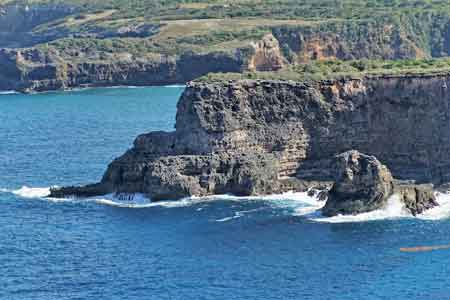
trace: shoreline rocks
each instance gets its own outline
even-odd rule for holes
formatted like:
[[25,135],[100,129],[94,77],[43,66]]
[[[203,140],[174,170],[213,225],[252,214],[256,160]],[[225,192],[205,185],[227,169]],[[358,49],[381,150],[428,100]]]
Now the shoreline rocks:
[[415,216],[422,213],[427,210],[435,207],[439,205],[436,199],[435,194],[433,190],[433,185],[428,184],[420,185],[410,185],[400,185],[395,188],[395,193],[400,196],[400,201],[404,204],[406,209],[413,215]]
[[[99,183],[85,187],[71,187],[51,191],[54,196],[112,193],[143,193],[156,200],[229,193],[243,196],[282,193],[288,191],[306,191],[312,187],[330,187],[336,178],[335,156],[354,148],[368,156],[374,156],[385,164],[396,180],[411,180],[417,183],[441,184],[450,181],[450,137],[447,132],[450,125],[450,91],[444,87],[450,85],[450,75],[435,76],[402,76],[305,82],[270,80],[246,80],[222,82],[192,82],[188,84],[177,106],[176,129],[172,132],[153,132],[139,136],[131,149],[111,163]],[[386,171],[375,163],[373,170],[378,177],[367,177],[365,188],[383,191],[383,195],[366,191],[359,193],[376,202],[361,210],[376,209],[392,189],[381,183],[390,181]],[[432,206],[431,192],[414,187],[402,190],[402,194],[412,213],[418,213]],[[374,160],[363,158],[368,163]],[[369,183],[374,179],[378,184]]]
[[406,209],[413,215],[419,214],[429,209],[439,205],[436,200],[432,185],[399,184],[395,182],[389,169],[374,157],[363,154],[355,150],[352,150],[336,156],[336,161],[335,165],[336,173],[336,181],[328,194],[328,199],[326,204],[322,210],[323,215],[327,216],[346,215],[353,215],[372,211],[383,208],[387,203],[388,199],[395,194],[400,195],[400,201],[404,204]]
[[332,216],[342,214],[357,214],[371,211],[382,208],[386,204],[389,197],[393,194],[394,186],[394,180],[389,170],[383,165],[373,156],[369,156],[358,152],[359,151],[352,150],[336,156],[336,164],[335,162],[336,176],[335,183],[328,194],[328,199],[322,211],[325,216]]

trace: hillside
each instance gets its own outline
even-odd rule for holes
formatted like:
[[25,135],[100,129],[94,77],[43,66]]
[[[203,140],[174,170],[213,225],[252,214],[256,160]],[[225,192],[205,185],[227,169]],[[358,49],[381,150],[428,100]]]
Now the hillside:
[[421,0],[417,1],[395,0],[358,1],[354,0],[308,0],[304,1],[284,0],[225,0],[181,1],[144,0],[126,1],[120,0],[98,1],[72,0],[68,1],[46,0],[13,1],[1,0],[0,5],[0,49],[0,89],[16,89],[26,91],[65,88],[82,85],[145,84],[159,84],[180,83],[214,72],[272,71],[305,65],[313,61],[341,60],[346,61],[367,59],[376,60],[425,59],[450,56],[450,5],[445,1]]

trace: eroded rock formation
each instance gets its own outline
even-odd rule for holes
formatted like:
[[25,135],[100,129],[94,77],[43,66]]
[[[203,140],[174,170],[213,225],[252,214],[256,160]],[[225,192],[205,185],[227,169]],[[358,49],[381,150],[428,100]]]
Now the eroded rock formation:
[[393,194],[394,186],[394,180],[388,168],[380,163],[374,156],[365,155],[353,150],[341,154],[336,157],[335,168],[336,175],[335,183],[329,192],[327,202],[323,209],[323,214],[330,216],[341,214],[356,214],[371,211],[382,208],[386,204],[389,197]]
[[135,85],[139,86],[150,85],[180,84],[211,72],[241,72],[246,62],[239,53],[214,52],[205,54],[185,53],[181,56],[151,55],[144,57],[136,57],[128,53],[111,53],[107,54],[95,53],[89,53],[89,49],[72,54],[81,56],[77,59],[67,60],[57,51],[51,48],[47,51],[35,48],[17,50],[9,49],[0,49],[0,90],[15,90],[23,92],[33,92],[91,86]]
[[433,190],[433,186],[428,184],[420,185],[413,185],[408,184],[404,185],[400,185],[396,187],[394,192],[400,195],[400,201],[404,203],[406,209],[414,215],[420,214],[427,210],[439,205],[437,201]]
[[388,168],[379,161],[373,156],[366,155],[354,150],[352,150],[336,156],[336,160],[333,166],[335,173],[335,182],[328,194],[328,200],[322,211],[324,215],[329,216],[364,213],[384,208],[389,198],[396,194],[400,195],[400,200],[408,211],[414,215],[419,214],[428,209],[438,206],[433,190],[433,185],[418,185],[395,182]]
[[[231,193],[239,195],[255,195],[307,189],[312,183],[326,185],[334,180],[333,162],[335,155],[353,149],[375,156],[390,169],[395,178],[426,182],[441,183],[450,181],[450,110],[448,104],[450,100],[450,76],[446,74],[425,76],[390,76],[315,82],[261,81],[248,80],[216,83],[194,82],[189,84],[179,102],[176,123],[176,131],[172,132],[154,132],[137,137],[133,148],[110,164],[100,183],[86,187],[63,188],[52,192],[53,196],[100,194],[113,192],[144,193],[155,199],[173,199],[186,196]],[[403,195],[421,204],[420,198],[409,193]]]
[[256,43],[252,44],[254,49],[254,53],[251,57],[249,61],[247,69],[251,71],[276,71],[281,69],[285,66],[286,62],[281,52],[278,40],[271,34],[267,34],[269,35],[264,36],[262,40]]

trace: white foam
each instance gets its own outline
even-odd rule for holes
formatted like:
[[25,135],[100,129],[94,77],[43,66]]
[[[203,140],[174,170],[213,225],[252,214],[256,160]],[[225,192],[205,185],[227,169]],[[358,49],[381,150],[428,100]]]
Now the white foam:
[[[302,216],[316,222],[334,223],[362,222],[388,219],[409,218],[414,218],[404,207],[396,194],[389,199],[386,207],[382,209],[366,213],[355,215],[341,215],[333,217],[323,217],[320,213],[321,208],[325,205],[325,201],[319,201],[317,196],[308,196],[308,192],[300,193],[289,192],[282,194],[263,196],[255,196],[241,197],[229,195],[217,195],[202,197],[191,197],[178,200],[159,201],[153,202],[143,194],[135,194],[129,197],[118,197],[112,194],[84,199],[69,198],[63,199],[49,198],[50,192],[50,187],[40,187],[36,188],[25,186],[15,190],[10,189],[0,188],[0,193],[11,193],[20,197],[30,199],[40,199],[48,201],[57,202],[71,201],[78,202],[94,202],[98,204],[124,208],[138,208],[161,207],[169,208],[186,207],[206,202],[213,202],[218,200],[242,202],[243,201],[264,201],[277,209],[288,209],[293,216]],[[450,192],[445,193],[436,193],[437,199],[439,206],[429,210],[417,216],[417,219],[428,220],[438,220],[450,218]],[[239,218],[247,214],[266,208],[263,207],[246,211],[239,211],[230,216],[215,221],[219,222],[224,222]],[[200,212],[203,208],[196,210]]]
[[122,200],[114,194],[110,194],[98,197],[88,198],[82,201],[91,201],[99,204],[112,206],[116,207],[127,208],[140,208],[159,207],[172,208],[181,207],[185,207],[202,202],[211,201],[210,199],[193,197],[191,198],[186,198],[178,200],[160,201],[153,202],[143,194],[136,193],[132,195],[130,200]]
[[436,197],[437,201],[440,205],[436,207],[428,210],[423,213],[422,214],[417,216],[419,219],[426,220],[438,220],[450,218],[450,194],[449,192],[445,193],[439,193],[436,193]]
[[317,196],[309,196],[307,192],[296,193],[292,192],[288,192],[280,195],[276,195],[264,197],[263,200],[268,201],[276,207],[280,208],[291,209],[294,216],[303,216],[316,213],[318,211],[325,205],[326,201],[320,201]]
[[49,187],[39,188],[33,188],[25,186],[23,186],[23,187],[17,190],[9,191],[16,195],[25,198],[41,198],[48,197],[50,194],[50,189]]
[[[354,215],[349,215],[343,216],[341,215],[333,217],[321,217],[313,218],[311,219],[318,222],[337,223],[361,222],[390,219],[407,218],[414,218],[404,207],[397,195],[394,195],[389,199],[386,207],[382,209],[371,212]],[[436,198],[439,206],[428,210],[421,214],[416,216],[417,219],[426,220],[438,220],[450,218],[450,193],[436,193]]]
[[266,208],[258,208],[254,209],[241,211],[238,211],[234,213],[234,216],[227,217],[215,220],[217,221],[215,222],[225,222],[242,217],[246,215],[247,214],[258,211],[264,210]]
[[0,91],[0,95],[5,95],[18,94],[18,92],[13,90],[8,90],[10,91]]
[[214,220],[217,222],[225,222],[235,219],[242,217],[239,215],[234,215],[236,216],[227,217],[220,219]]
[[[253,196],[241,197],[230,195],[216,195],[200,197],[194,196],[176,200],[159,201],[153,202],[143,194],[135,194],[132,198],[132,200],[122,200],[114,194],[110,194],[102,196],[85,199],[82,201],[92,201],[99,204],[125,208],[136,208],[161,207],[169,208],[186,207],[207,202],[213,202],[218,200],[242,202],[243,201],[266,201],[270,203],[275,207],[279,208],[279,207],[296,209],[297,208],[307,206],[315,210],[319,209],[323,206],[324,202],[320,202],[314,197],[307,196],[307,193],[284,193],[284,194],[264,196]],[[232,219],[240,217],[244,214],[255,211],[254,209],[249,211],[245,211],[237,212],[235,216],[225,218],[225,219],[232,218]]]
[[185,85],[166,85],[163,87],[172,88],[184,88],[187,86]]
[[340,215],[332,217],[323,217],[313,218],[312,220],[317,222],[336,223],[362,222],[371,221],[401,218],[408,217],[412,217],[410,213],[407,211],[397,195],[392,195],[388,200],[387,204],[385,208],[369,212],[356,215]]

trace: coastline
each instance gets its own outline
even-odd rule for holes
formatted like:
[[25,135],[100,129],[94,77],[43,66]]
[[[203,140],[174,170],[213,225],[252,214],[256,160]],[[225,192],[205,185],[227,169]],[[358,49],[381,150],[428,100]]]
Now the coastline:
[[177,88],[185,88],[188,84],[183,84],[179,84],[157,85],[94,85],[66,88],[49,90],[37,91],[26,92],[14,90],[6,90],[4,91],[0,90],[0,96],[4,95],[25,94],[23,95],[42,94],[49,93],[70,92],[74,92],[100,88],[109,89],[128,89],[149,88],[154,87]]

